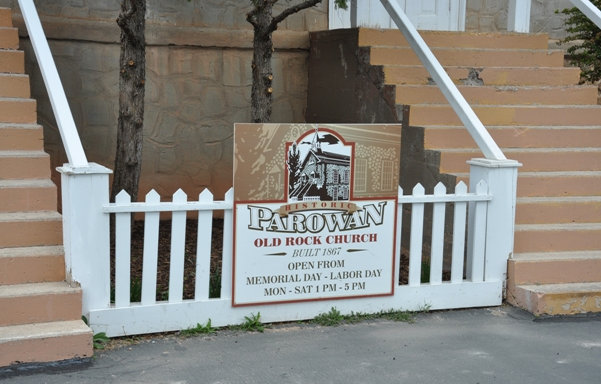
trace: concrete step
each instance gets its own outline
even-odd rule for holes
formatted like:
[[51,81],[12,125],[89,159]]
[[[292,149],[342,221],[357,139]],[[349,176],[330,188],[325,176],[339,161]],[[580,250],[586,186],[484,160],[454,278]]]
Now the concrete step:
[[62,245],[62,219],[60,214],[55,211],[40,211],[38,212],[30,212],[0,213],[0,247],[18,247]]
[[[517,197],[539,197],[543,196],[548,197],[585,196],[601,196],[601,172],[595,171],[574,171],[570,172],[518,172]],[[469,173],[453,173],[457,178],[457,182],[462,181],[469,185]]]
[[12,98],[0,98],[0,122],[9,123],[36,123],[37,121],[36,101],[34,99]]
[[[487,129],[497,144],[504,148],[542,148],[587,147],[594,143],[601,143],[601,126],[530,126],[526,127],[512,126],[492,126],[488,125]],[[476,148],[474,141],[463,126],[427,126],[424,135],[424,144],[426,149],[455,148]]]
[[601,312],[601,283],[596,282],[594,283],[547,284],[537,285],[518,285],[508,291],[507,300],[513,305],[523,308],[536,315],[572,315],[576,314]]
[[[450,46],[460,48],[493,48],[491,47],[506,49],[548,49],[548,35],[544,34],[493,33],[450,32],[446,31],[419,31],[420,35],[430,47],[448,47]],[[379,29],[359,28],[358,46],[398,46],[409,47],[408,43],[399,30],[395,29]]]
[[[458,89],[466,100],[471,104],[480,105],[591,105],[596,104],[598,91],[596,86],[477,86],[467,86],[459,85]],[[409,105],[418,104],[449,104],[438,87],[434,85],[396,85],[396,103]]]
[[43,132],[42,126],[37,124],[22,124],[0,123],[0,151],[13,151],[17,150],[24,151],[42,151],[44,143]]
[[[540,148],[512,149],[502,148],[506,157],[518,161],[522,163],[521,172],[542,172],[565,171],[601,171],[601,148]],[[470,149],[461,148],[457,149],[440,149],[440,171],[446,173],[469,172],[469,167],[466,162],[472,158],[483,157],[481,151],[477,149]]]
[[36,247],[0,248],[0,285],[63,281],[65,277],[64,250],[62,246],[40,246]]
[[[564,51],[543,49],[538,50],[526,49],[493,49],[471,48],[437,47],[432,47],[432,51],[442,66],[452,66],[485,67],[489,66],[500,67],[564,67]],[[401,47],[371,46],[370,51],[370,64],[375,65],[421,65],[420,61],[411,48]]]
[[548,284],[567,283],[588,283],[601,282],[601,251],[588,251],[586,252],[571,252],[537,253],[516,254],[509,260],[508,265],[509,275],[512,277],[511,284],[516,285]]
[[12,16],[11,9],[9,8],[4,7],[0,7],[0,26],[5,27],[11,27],[13,26],[12,21]]
[[[567,105],[539,106],[509,105],[472,105],[472,108],[485,126],[492,125],[526,126],[530,125],[537,126],[576,126],[580,125],[587,126],[598,125],[601,120],[601,106],[575,106]],[[460,120],[450,106],[444,105],[417,104],[411,106],[410,124],[416,126],[445,125],[460,125]]]
[[26,99],[30,97],[30,91],[29,76],[24,74],[14,74],[0,73],[0,98],[26,98]]
[[52,211],[57,210],[57,189],[53,182],[49,179],[25,179],[21,180],[0,180],[0,212],[35,211]]
[[0,366],[7,366],[22,363],[36,363],[60,361],[78,358],[89,358],[93,357],[92,330],[81,320],[66,321],[19,325],[0,327]]
[[19,49],[19,41],[18,30],[17,28],[0,26],[0,49]]
[[43,283],[36,283],[9,285],[0,285],[0,307],[3,308],[3,313],[0,317],[0,326],[4,326],[58,321],[77,320],[81,318],[81,300],[82,292],[80,288],[71,287],[65,282],[47,282]]
[[0,72],[5,73],[24,73],[24,52],[19,50],[7,49],[0,49]]
[[50,177],[50,160],[49,155],[42,151],[0,151],[0,179],[41,179]]
[[[483,85],[516,86],[565,86],[578,84],[580,75],[580,69],[572,67],[482,67],[476,68],[468,66],[445,66],[445,70],[451,79],[457,84],[472,84],[475,76]],[[386,84],[420,84],[424,85],[433,83],[431,77],[423,65],[383,65]]]
[[578,223],[582,224],[589,223],[601,222],[601,196],[569,196],[565,197],[519,197],[517,200],[515,224],[561,224]]
[[601,223],[587,223],[579,224],[572,223],[568,224],[519,224],[515,226],[514,245],[514,253],[566,252],[585,251],[596,251],[601,249]]
[[517,195],[520,197],[530,197],[545,196],[549,197],[570,196],[601,196],[601,172],[593,171],[575,171],[573,172],[518,172],[518,178]]

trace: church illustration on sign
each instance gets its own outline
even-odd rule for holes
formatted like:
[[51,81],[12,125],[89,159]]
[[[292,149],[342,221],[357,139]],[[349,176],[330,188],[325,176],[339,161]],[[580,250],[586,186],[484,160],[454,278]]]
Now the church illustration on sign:
[[286,156],[286,162],[288,173],[287,201],[342,201],[349,200],[351,188],[351,165],[352,145],[347,145],[341,137],[334,130],[316,128],[314,132],[307,132],[289,146]]

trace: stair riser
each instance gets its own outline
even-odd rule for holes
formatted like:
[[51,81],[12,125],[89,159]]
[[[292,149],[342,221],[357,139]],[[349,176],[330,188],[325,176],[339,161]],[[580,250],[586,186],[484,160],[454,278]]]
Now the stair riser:
[[18,30],[15,28],[6,28],[0,27],[0,49],[18,49],[19,45]]
[[22,247],[33,246],[56,245],[62,245],[62,222],[59,220],[49,220],[47,221],[30,221],[8,222],[0,222],[0,247]]
[[601,196],[601,178],[597,176],[548,176],[534,177],[521,175],[518,173],[517,195],[520,197],[536,197],[545,196],[549,197],[564,196]]
[[9,150],[42,151],[44,143],[43,136],[43,130],[40,125],[36,128],[0,128],[0,151]]
[[514,235],[514,253],[547,252],[587,251],[601,249],[601,230],[582,230],[567,230],[563,231],[557,230],[531,230],[525,231],[517,230]]
[[536,315],[571,315],[583,313],[590,313],[601,312],[601,292],[593,293],[579,293],[579,292],[564,294],[549,294],[541,295],[521,289],[519,286],[514,289],[508,291],[507,299],[510,304],[523,308]]
[[0,157],[0,179],[33,179],[50,178],[50,158],[47,156],[43,156],[39,157]]
[[[578,84],[580,73],[579,68],[530,68],[526,67],[522,68],[485,68],[480,71],[479,76],[484,85],[509,86],[518,86],[516,85],[529,86],[533,85],[542,86],[566,86]],[[423,66],[419,65],[404,67],[384,66],[385,79],[387,84],[431,84],[431,76]],[[458,68],[452,67],[445,69],[450,78],[457,84],[464,84],[470,73],[470,68]]]
[[24,73],[24,52],[15,50],[8,50],[6,51],[0,51],[0,72],[5,73]]
[[57,207],[57,192],[55,186],[50,187],[38,188],[4,188],[0,187],[0,211],[5,212],[38,211],[56,211]]
[[13,26],[12,21],[12,17],[11,10],[8,8],[0,8],[0,26],[5,27],[11,27]]
[[17,284],[64,281],[65,277],[64,255],[41,255],[43,256],[13,257],[4,257],[0,258],[0,285]]
[[[518,127],[488,128],[489,132],[495,141],[500,147],[511,148],[568,148],[572,147],[579,148],[590,147],[592,143],[601,143],[601,128],[597,129],[581,129],[577,128],[555,129],[538,129]],[[429,128],[425,130],[425,149],[450,148],[477,148],[473,140],[465,128]]]
[[11,123],[36,123],[37,119],[36,104],[35,100],[29,99],[21,100],[2,99],[4,100],[0,100],[0,122]]
[[[475,105],[568,105],[588,105],[597,103],[597,87],[575,87],[550,89],[546,88],[517,89],[471,86],[460,86],[459,90],[468,102]],[[396,86],[396,103],[401,104],[444,104],[448,103],[439,88],[434,86],[410,87]]]
[[518,202],[516,209],[516,224],[558,224],[581,223],[601,223],[601,202],[595,201],[590,202],[552,202],[522,203]]
[[508,273],[512,278],[511,283],[515,285],[526,284],[549,284],[572,283],[581,283],[601,281],[601,259],[585,259],[571,260],[568,259],[564,260],[528,261],[510,260],[508,264]]
[[[601,152],[580,152],[576,151],[572,152],[520,152],[516,153],[509,150],[504,152],[506,157],[518,161],[523,165],[519,170],[523,172],[582,171],[601,171]],[[469,160],[476,157],[482,157],[481,152],[446,152],[442,151],[440,170],[445,173],[454,173],[469,172],[469,166],[465,163]]]
[[[547,36],[542,34],[536,35],[515,35],[488,34],[484,33],[474,34],[469,34],[431,31],[420,31],[420,35],[430,47],[447,47],[451,46],[459,48],[486,48],[513,49],[548,49],[548,44]],[[408,47],[409,45],[401,32],[395,29],[365,29],[361,28],[359,32],[359,46],[399,46]]]
[[19,98],[30,98],[30,93],[29,78],[25,76],[19,75],[6,75],[0,74],[0,97]]
[[77,358],[88,358],[93,356],[92,337],[91,332],[88,334],[79,334],[39,339],[32,339],[0,343],[0,366],[6,366],[18,363],[45,362],[52,362]]
[[[449,49],[439,50],[433,47],[432,51],[442,66],[455,66],[480,67],[492,66],[497,67],[563,67],[564,63],[564,58],[563,51],[555,51],[551,52],[545,51],[519,50],[521,51],[498,51],[492,50],[488,51],[472,50],[453,50]],[[410,48],[388,48],[372,47],[370,50],[370,63],[373,65],[419,65],[422,63]]]
[[0,319],[0,326],[37,323],[59,321],[76,320],[81,318],[81,290],[75,290],[69,293],[23,296],[4,298],[0,298],[0,308],[3,308],[3,315]]
[[[573,108],[567,107],[545,108],[502,106],[472,106],[474,111],[484,125],[535,126],[595,126],[601,121],[601,108]],[[444,126],[461,124],[460,120],[450,106],[414,105],[411,107],[410,124],[416,126],[440,125]]]

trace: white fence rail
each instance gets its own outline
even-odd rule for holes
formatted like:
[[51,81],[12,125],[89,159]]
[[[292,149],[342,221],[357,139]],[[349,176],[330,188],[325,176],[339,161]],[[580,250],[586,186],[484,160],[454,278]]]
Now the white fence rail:
[[[481,159],[472,162],[471,181],[480,180],[478,184],[472,183],[469,194],[464,183],[459,183],[453,194],[448,194],[441,183],[428,196],[421,185],[417,185],[409,196],[399,190],[398,204],[400,214],[410,208],[410,217],[399,214],[397,224],[397,250],[402,242],[403,224],[411,223],[409,249],[403,253],[403,265],[408,264],[408,271],[400,273],[401,253],[396,254],[395,282],[404,281],[397,285],[393,296],[318,301],[248,307],[231,307],[232,296],[233,190],[227,193],[224,201],[214,201],[210,191],[202,192],[196,201],[190,201],[182,191],[175,192],[171,202],[161,202],[155,191],[148,193],[145,202],[130,202],[127,193],[119,194],[115,203],[108,204],[108,171],[99,167],[96,173],[85,173],[65,167],[61,169],[64,187],[63,206],[68,215],[65,228],[72,234],[66,247],[67,267],[73,278],[81,284],[84,291],[84,312],[95,332],[105,332],[110,336],[128,335],[186,329],[209,320],[216,326],[239,324],[251,313],[261,313],[261,319],[266,322],[289,321],[313,318],[334,306],[343,313],[389,310],[416,310],[426,305],[439,309],[499,305],[502,301],[507,259],[513,249],[513,219],[517,170],[513,163],[504,164]],[[211,272],[211,246],[214,211],[223,211],[221,267]],[[171,219],[169,251],[159,251],[159,225],[161,213]],[[132,247],[132,214],[144,215],[143,245]],[[169,261],[169,277],[167,286],[157,289],[157,266],[161,256]],[[109,215],[115,215],[114,277],[111,282]],[[197,250],[186,249],[186,224],[195,224],[199,228],[192,235]],[[134,270],[143,269],[136,279],[132,279],[132,248],[136,256]],[[71,198],[75,192],[90,198],[83,203]],[[452,245],[445,247],[445,229],[452,238]],[[453,208],[453,220],[446,220],[451,204]],[[210,295],[210,281],[219,294]],[[423,271],[421,265],[429,265],[429,276]],[[445,223],[453,222],[451,233]],[[187,217],[188,212],[194,212],[194,219]],[[221,278],[220,284],[215,284],[215,277]],[[425,232],[431,233],[431,239],[424,236]],[[137,295],[132,302],[134,290]]]

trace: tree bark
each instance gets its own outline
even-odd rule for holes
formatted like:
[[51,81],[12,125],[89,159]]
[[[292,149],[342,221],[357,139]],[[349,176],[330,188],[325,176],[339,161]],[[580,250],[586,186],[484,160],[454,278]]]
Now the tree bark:
[[273,74],[271,61],[274,50],[273,45],[272,34],[276,30],[279,23],[292,14],[320,3],[323,0],[306,0],[296,5],[289,7],[277,16],[273,17],[273,5],[279,0],[253,0],[254,7],[247,15],[247,21],[253,25],[254,32],[253,45],[252,77],[251,104],[251,114],[252,122],[259,123],[270,122],[272,112],[273,90],[272,86],[273,80]]
[[114,177],[111,192],[111,202],[121,190],[127,191],[133,201],[137,201],[139,181],[141,171],[142,153],[145,82],[145,24],[146,0],[121,0],[121,11],[116,22],[121,30],[120,40],[121,44],[120,61],[119,94],[119,111],[117,135],[117,142],[114,171]]

